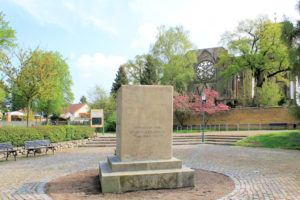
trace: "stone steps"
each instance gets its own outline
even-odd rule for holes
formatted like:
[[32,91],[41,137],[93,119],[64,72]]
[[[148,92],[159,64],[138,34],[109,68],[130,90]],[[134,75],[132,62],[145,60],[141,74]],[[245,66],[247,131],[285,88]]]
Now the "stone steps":
[[[247,136],[235,135],[205,135],[205,144],[227,145],[232,145],[238,141],[243,139]],[[115,147],[116,145],[116,138],[113,134],[112,136],[101,136],[95,137],[92,141],[88,142],[84,145],[79,145],[79,147]],[[173,146],[180,145],[197,145],[202,144],[202,136],[200,135],[177,135],[173,136]]]

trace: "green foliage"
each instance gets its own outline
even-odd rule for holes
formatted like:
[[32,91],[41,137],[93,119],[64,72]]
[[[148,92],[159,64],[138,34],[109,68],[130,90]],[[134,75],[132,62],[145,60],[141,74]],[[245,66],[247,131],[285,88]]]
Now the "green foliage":
[[165,26],[160,26],[156,41],[152,47],[151,50],[153,57],[159,61],[157,68],[158,73],[161,78],[161,84],[169,84],[174,86],[175,91],[181,92],[182,90],[186,90],[189,82],[193,80],[194,74],[194,70],[193,66],[197,61],[196,51],[190,51],[194,46],[189,39],[188,32],[184,31],[182,26],[166,28]]
[[262,87],[260,90],[260,88],[256,89],[258,90],[258,101],[260,104],[261,105],[267,107],[274,106],[278,106],[279,101],[282,99],[282,95],[279,89],[278,83],[277,85],[274,79],[269,80],[269,78]]
[[137,55],[134,60],[130,60],[126,63],[123,66],[126,73],[128,77],[129,82],[133,84],[141,84],[142,75],[145,70],[146,66],[146,59],[147,55]]
[[116,130],[116,112],[114,112],[107,120],[105,124],[105,131],[108,132],[115,132]]
[[193,67],[196,62],[196,57],[193,51],[184,55],[178,55],[174,56],[172,60],[168,63],[164,65],[163,71],[163,75],[161,81],[162,85],[172,85],[174,86],[174,90],[178,92],[182,91],[186,91],[189,83],[190,82],[192,81],[195,75],[194,73],[194,69]]
[[53,93],[51,97],[50,98],[46,98],[43,96],[39,96],[36,101],[35,104],[35,108],[40,114],[42,111],[47,118],[50,114],[60,115],[63,110],[72,102],[74,98],[73,95],[71,88],[72,84],[72,78],[69,70],[69,66],[58,52],[56,52],[48,59],[51,59],[51,62],[56,75],[57,76],[54,76],[52,81],[57,84],[53,85],[54,88],[52,88]]
[[295,119],[300,121],[300,106],[295,103],[295,104],[290,106],[289,109],[290,114],[295,118]]
[[85,138],[89,138],[93,136],[94,132],[94,128],[81,126],[73,126],[75,127],[74,136],[72,137],[73,141],[74,139],[76,140]]
[[170,62],[173,58],[174,56],[179,55],[183,55],[185,54],[194,47],[194,46],[189,39],[188,34],[188,32],[184,31],[183,26],[171,27],[167,30],[165,26],[162,26],[158,28],[159,32],[157,36],[157,39],[152,48],[151,51],[154,57],[161,61],[161,62],[165,64]]
[[4,52],[2,50],[11,48],[11,47],[15,46],[15,42],[14,44],[16,38],[15,35],[15,31],[10,27],[9,26],[9,22],[5,21],[4,18],[5,15],[1,12],[0,13],[0,58],[2,53]]
[[126,72],[125,71],[124,66],[120,66],[118,71],[116,75],[116,77],[112,86],[111,92],[111,96],[112,95],[116,96],[118,89],[123,85],[127,85],[129,82],[127,78]]
[[[9,26],[9,22],[5,21],[4,17],[5,17],[4,13],[2,12],[0,12],[0,68],[7,63],[8,59],[6,50],[10,50],[15,46],[15,42],[16,38],[15,35],[15,31],[10,27]],[[5,91],[5,86],[1,80],[0,87],[0,96],[1,112],[7,111],[6,104],[7,103],[5,98],[7,95],[7,93]]]
[[37,126],[35,127],[0,127],[0,143],[8,142],[12,142],[13,146],[23,146],[24,141],[28,141],[39,140],[49,139],[52,143],[88,138],[93,137],[94,129],[89,127],[71,126]]
[[242,85],[239,96],[238,97],[238,103],[243,106],[245,107],[247,106],[251,106],[252,104],[252,98],[251,94],[252,90],[252,78],[251,71],[249,70],[245,70],[247,71],[244,71],[242,79]]
[[[23,51],[21,50],[18,56],[20,63],[18,67],[13,66],[12,62],[8,59],[4,66],[0,69],[3,73],[7,83],[6,87],[9,92],[18,91],[21,97],[26,100],[27,108],[27,112],[30,113],[30,106],[33,100],[37,98],[42,98],[46,100],[49,100],[56,97],[55,91],[60,83],[57,79],[58,75],[56,59],[52,59],[56,57],[55,53],[36,49],[36,50]],[[27,119],[27,126],[28,124],[28,117]]]
[[141,81],[140,83],[143,85],[151,85],[158,84],[158,76],[157,65],[157,61],[151,55],[147,55],[146,58],[145,68],[142,74]]
[[265,134],[250,136],[236,143],[236,145],[240,146],[259,147],[276,148],[287,149],[291,149],[300,150],[300,132],[298,131],[296,132],[287,132],[277,133]]
[[264,17],[260,17],[255,20],[245,20],[240,23],[234,32],[227,32],[222,36],[222,40],[229,52],[225,51],[220,55],[220,62],[216,65],[225,69],[222,74],[226,80],[231,80],[233,76],[242,71],[251,70],[253,76],[257,87],[261,88],[266,80],[271,77],[281,78],[283,80],[288,81],[285,74],[293,68],[290,62],[287,45],[281,40],[282,30],[282,25],[277,23],[271,23],[270,20]]
[[292,74],[296,76],[300,76],[300,61],[299,57],[300,53],[300,45],[299,41],[300,37],[300,20],[298,20],[296,26],[293,25],[293,23],[286,19],[282,24],[282,40],[286,43],[288,47],[288,51],[290,59],[291,64],[294,66],[292,70]]
[[[27,106],[26,98],[22,95],[22,91],[20,91],[17,87],[13,86],[10,93],[11,95],[11,102],[12,110],[14,111],[18,110],[23,109]],[[30,106],[32,106],[31,104]]]
[[[295,76],[300,76],[300,57],[299,59],[300,51],[300,42],[299,44],[300,38],[300,20],[298,20],[295,26],[292,22],[287,19],[281,24],[283,24],[282,35],[282,40],[286,43],[289,48],[289,54],[291,62],[294,67],[292,71],[292,75]],[[293,102],[295,104],[290,106],[289,110],[292,115],[295,119],[300,120],[300,106]],[[300,2],[298,2],[297,8],[298,8],[300,12]]]
[[91,109],[104,109],[109,100],[109,97],[104,89],[97,85],[95,87],[88,92],[89,105]]

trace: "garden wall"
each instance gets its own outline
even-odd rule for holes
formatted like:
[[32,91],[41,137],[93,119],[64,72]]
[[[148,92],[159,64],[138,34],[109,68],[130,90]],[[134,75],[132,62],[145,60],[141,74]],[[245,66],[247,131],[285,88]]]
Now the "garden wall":
[[[208,119],[209,119],[208,124],[259,124],[280,123],[293,123],[297,122],[289,113],[289,109],[286,107],[271,107],[267,108],[257,107],[241,107],[239,108],[235,108],[223,113],[220,113],[213,116],[209,116]],[[197,117],[193,117],[185,122],[186,125],[195,125],[202,124],[202,116]],[[174,116],[174,125],[179,125],[176,119]]]

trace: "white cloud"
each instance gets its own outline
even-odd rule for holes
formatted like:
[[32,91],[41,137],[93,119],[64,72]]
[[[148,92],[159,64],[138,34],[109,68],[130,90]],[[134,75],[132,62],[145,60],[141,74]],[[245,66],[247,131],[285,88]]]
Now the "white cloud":
[[93,16],[89,15],[84,15],[86,14],[82,15],[83,19],[84,20],[91,23],[100,29],[101,29],[110,33],[114,35],[118,35],[119,34],[115,27],[114,27],[110,25],[104,20],[98,17]]
[[126,61],[125,57],[119,56],[106,56],[100,53],[95,54],[91,56],[86,54],[81,55],[75,63],[77,67],[80,71],[82,75],[83,78],[88,78],[98,76],[102,77],[103,79],[112,80],[114,79],[115,74],[117,71],[120,65],[125,63]]
[[[249,18],[256,18],[259,14],[264,14],[268,15],[270,19],[274,20],[274,12],[277,16],[277,22],[281,19],[284,14],[293,19],[300,18],[296,10],[295,11],[296,0],[291,1],[271,0],[253,0],[249,1],[233,0],[222,1],[218,0],[188,0],[184,1],[180,0],[155,0],[147,1],[133,0],[128,3],[128,6],[132,12],[136,14],[142,23],[148,23],[154,26],[166,25],[169,26],[183,25],[184,29],[190,31],[190,39],[200,48],[205,48],[217,46],[221,35],[227,30],[231,30],[238,25],[239,21]],[[131,45],[136,45],[138,41],[134,41]]]
[[41,1],[35,0],[13,0],[14,3],[21,7],[31,15],[38,21],[43,25],[48,24],[54,24],[66,30],[71,30],[71,26],[67,23],[65,22],[66,20],[65,14],[67,10],[63,6],[59,6],[56,1],[46,0]]
[[138,38],[134,39],[132,43],[131,42],[131,47],[141,47],[145,49],[148,48],[151,43],[154,43],[158,30],[157,29],[154,25],[145,23],[140,26],[139,25],[138,32]]

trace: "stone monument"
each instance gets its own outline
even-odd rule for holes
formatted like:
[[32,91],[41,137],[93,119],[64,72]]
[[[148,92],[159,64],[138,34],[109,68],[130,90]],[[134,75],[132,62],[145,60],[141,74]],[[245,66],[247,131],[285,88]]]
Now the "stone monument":
[[116,155],[108,156],[107,162],[100,162],[99,171],[99,176],[103,193],[120,193],[128,191],[165,188],[177,188],[194,186],[194,170],[188,168],[182,165],[182,161],[173,157],[172,146],[173,107],[173,86],[135,86],[124,85],[118,90],[117,97],[117,142]]

